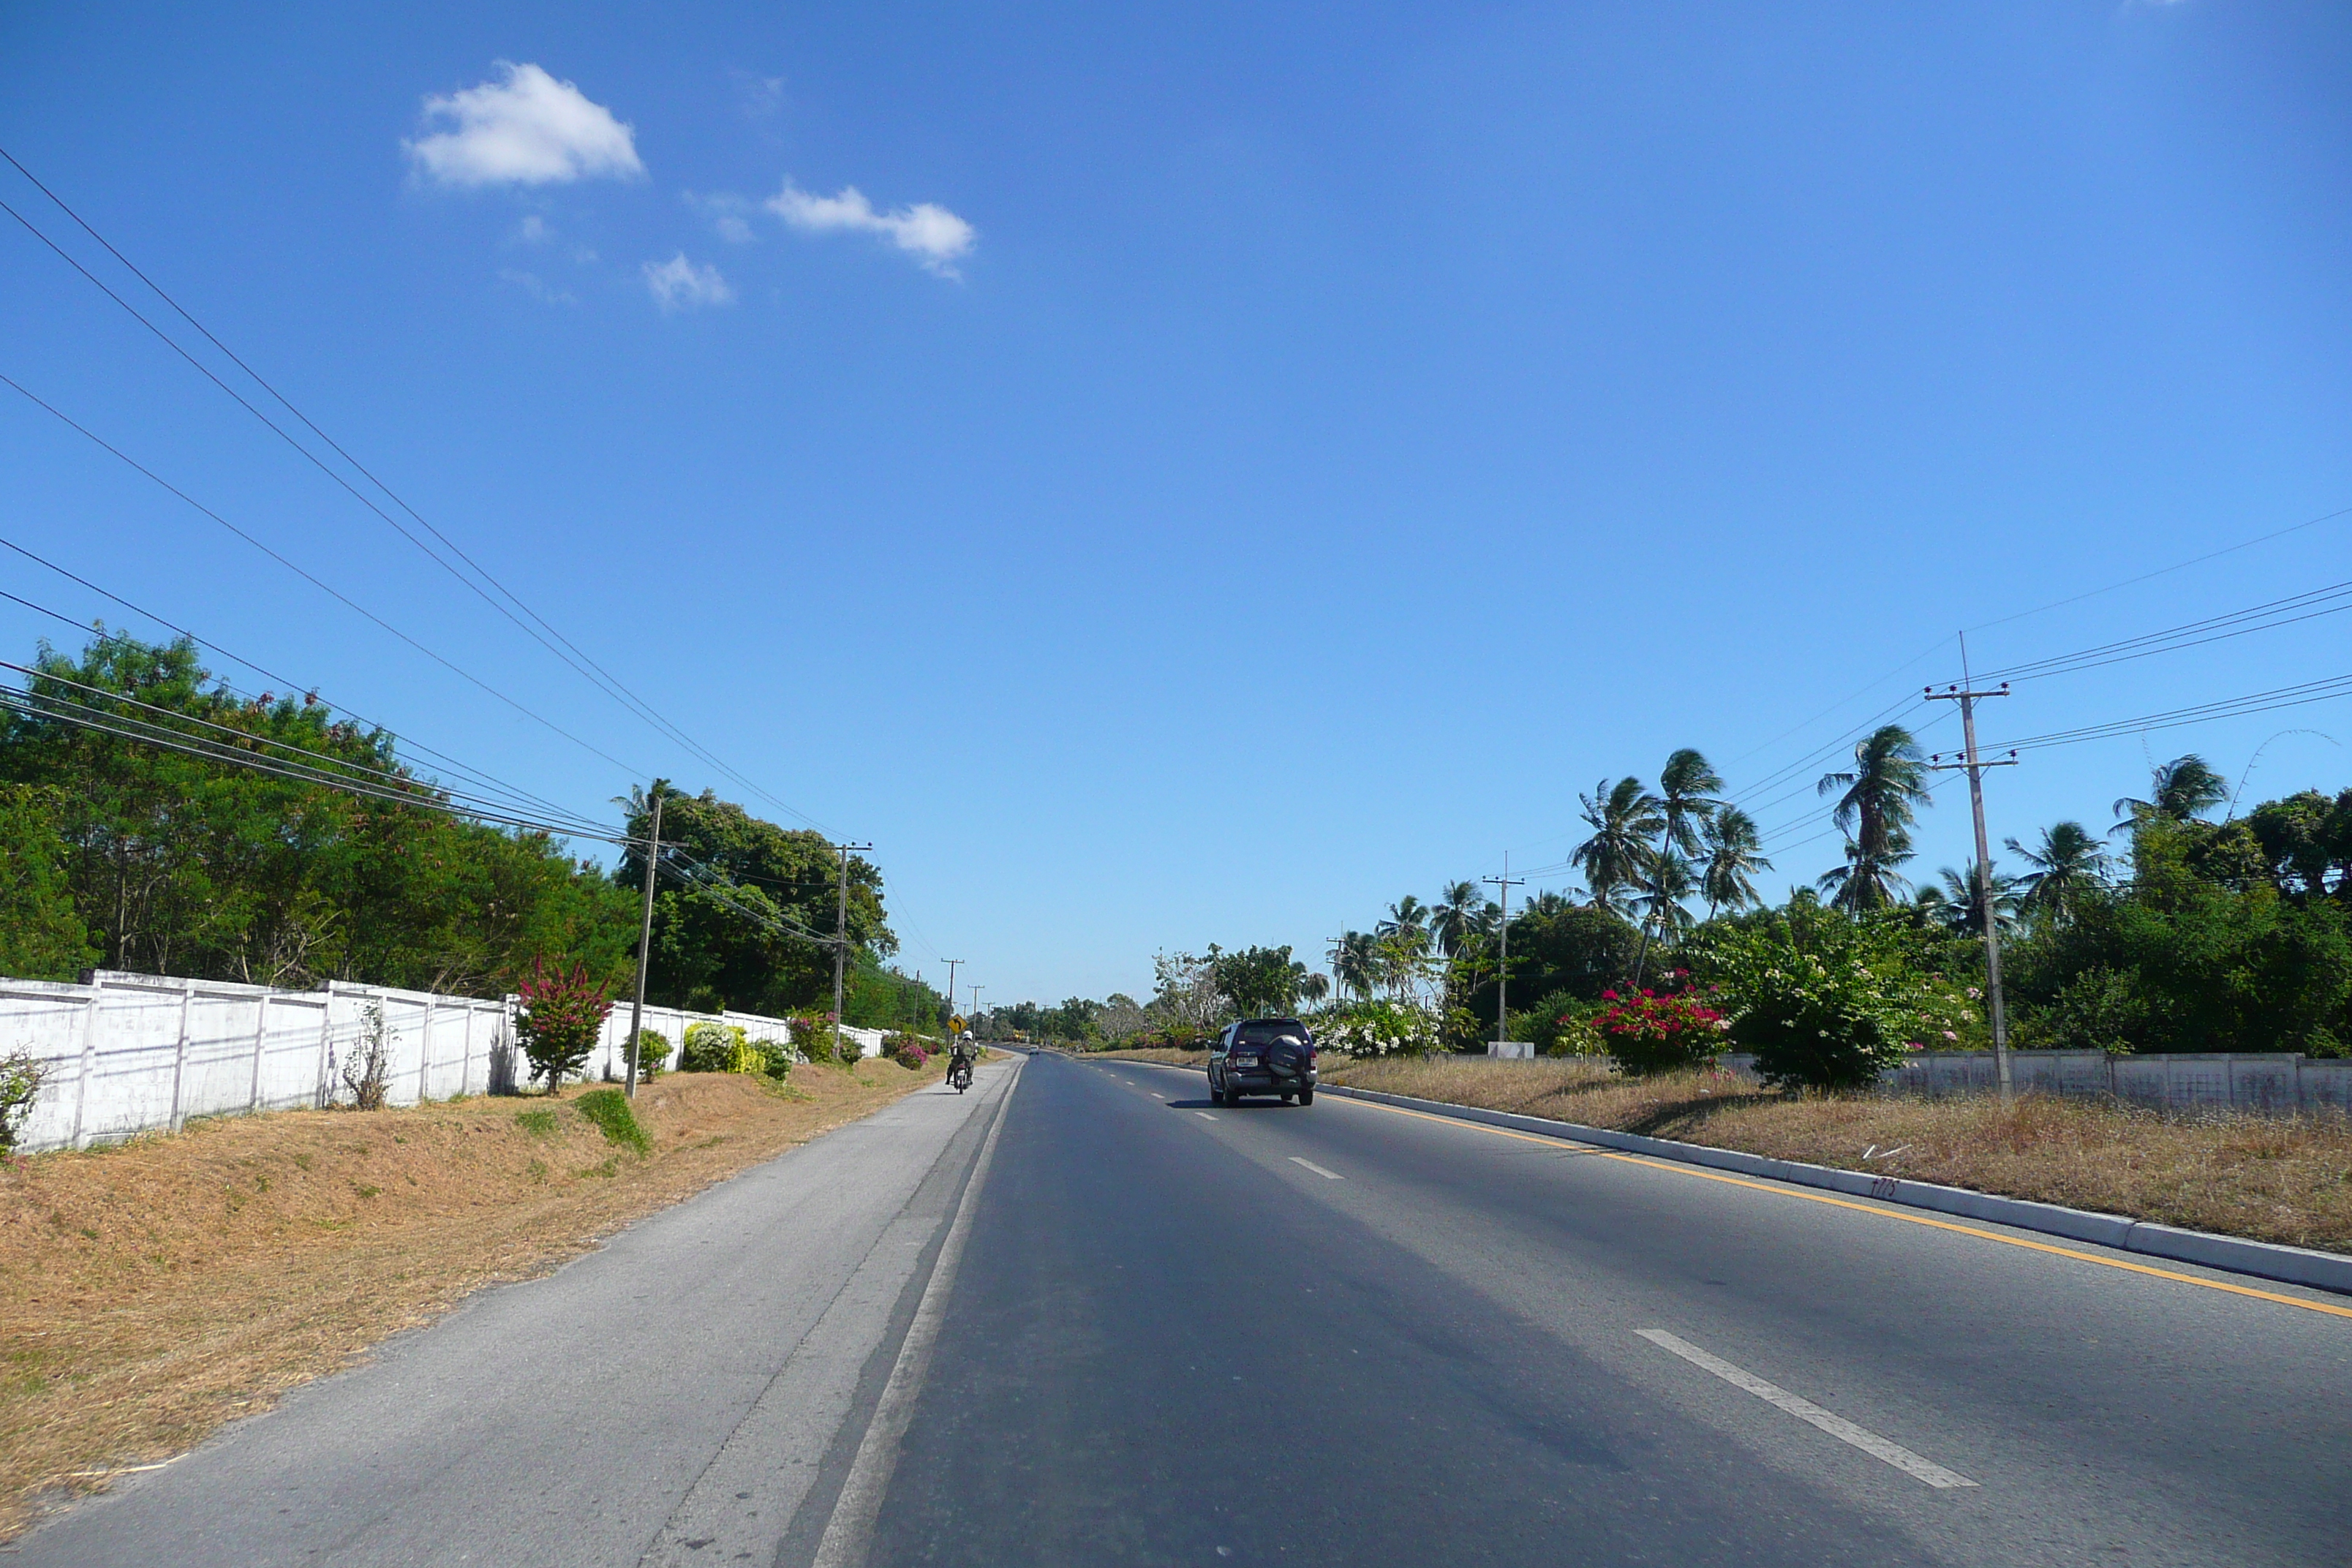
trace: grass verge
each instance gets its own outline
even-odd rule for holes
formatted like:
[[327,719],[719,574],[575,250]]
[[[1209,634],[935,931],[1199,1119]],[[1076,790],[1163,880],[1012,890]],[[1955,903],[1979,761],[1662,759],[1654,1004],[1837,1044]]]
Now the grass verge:
[[1993,1097],[1929,1099],[1874,1094],[1781,1095],[1725,1072],[1688,1071],[1649,1078],[1622,1078],[1586,1059],[1506,1061],[1470,1058],[1353,1061],[1324,1058],[1325,1081],[1458,1104],[1506,1110],[1828,1166],[1895,1175],[2243,1237],[2352,1253],[2352,1123],[2340,1117],[2275,1117],[2225,1111],[2193,1116],[2149,1110],[2109,1101],[2026,1095],[2006,1109]]
[[554,1100],[471,1099],[384,1111],[289,1112],[213,1121],[102,1150],[16,1158],[0,1164],[0,1539],[22,1531],[44,1502],[101,1487],[110,1475],[184,1451],[224,1421],[265,1408],[285,1389],[348,1364],[390,1333],[425,1323],[480,1287],[540,1275],[631,1221],[939,1079],[943,1069],[869,1059],[855,1068],[796,1067],[787,1086],[749,1075],[672,1074],[641,1088],[634,1105],[614,1089],[577,1088]]

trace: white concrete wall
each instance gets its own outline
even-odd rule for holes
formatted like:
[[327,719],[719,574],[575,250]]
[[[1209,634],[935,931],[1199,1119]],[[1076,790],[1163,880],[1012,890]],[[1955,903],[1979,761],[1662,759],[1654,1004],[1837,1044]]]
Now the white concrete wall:
[[[23,1049],[43,1061],[47,1079],[16,1142],[22,1152],[85,1147],[149,1131],[177,1129],[192,1117],[327,1105],[345,1092],[340,1071],[362,1037],[367,1005],[381,1003],[388,1036],[390,1100],[396,1105],[518,1088],[530,1071],[513,1048],[513,997],[488,1000],[337,983],[314,992],[99,971],[79,984],[0,979],[0,1052]],[[643,1025],[671,1038],[673,1068],[687,1024],[708,1020],[740,1026],[752,1039],[790,1044],[787,1021],[749,1014],[708,1015],[647,1006]],[[624,1074],[630,1009],[625,999],[609,1016],[584,1076],[615,1078]],[[868,1054],[878,1048],[880,1031],[844,1030],[866,1041]]]

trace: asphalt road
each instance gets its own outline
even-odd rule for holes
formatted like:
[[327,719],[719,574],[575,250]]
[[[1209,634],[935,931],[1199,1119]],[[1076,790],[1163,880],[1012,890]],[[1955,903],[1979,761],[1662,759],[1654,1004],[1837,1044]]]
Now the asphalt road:
[[874,1527],[876,1563],[2344,1564],[2352,1548],[2352,1320],[1950,1231],[1886,1205],[1829,1203],[1326,1096],[1311,1108],[1210,1106],[1198,1073],[1038,1057],[1011,1109],[895,1479]]
[[1210,1107],[1198,1073],[1045,1056],[988,1068],[971,1097],[929,1090],[643,1222],[549,1279],[483,1293],[456,1315],[27,1536],[21,1560],[56,1565],[777,1564],[782,1568],[918,1564],[2344,1564],[2352,1552],[2352,1321],[2343,1299],[2263,1286],[2284,1301],[2228,1291],[2227,1275],[2149,1272],[2147,1261],[1980,1226],[1973,1236],[1921,1215],[1324,1096],[1314,1107]]

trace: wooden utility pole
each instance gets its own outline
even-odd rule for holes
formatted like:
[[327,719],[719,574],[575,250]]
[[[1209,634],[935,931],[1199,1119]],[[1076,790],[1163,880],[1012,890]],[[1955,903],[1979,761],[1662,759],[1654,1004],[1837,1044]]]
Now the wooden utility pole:
[[1498,1046],[1507,1040],[1507,939],[1509,891],[1512,886],[1524,884],[1524,879],[1513,879],[1508,877],[1508,855],[1506,851],[1503,863],[1503,874],[1499,877],[1481,878],[1482,881],[1499,886],[1501,894],[1500,917],[1498,924],[1498,966],[1497,1033],[1496,1037]]
[[651,825],[645,848],[646,858],[641,927],[628,1046],[626,1095],[633,1100],[639,1074],[639,1039],[646,993],[658,854],[664,782],[656,778],[651,790]]
[[1999,689],[1978,691],[1966,687],[1964,653],[1964,684],[1939,691],[1928,687],[1925,694],[1928,699],[1957,700],[1962,717],[1964,747],[1962,761],[1947,764],[1931,756],[1930,765],[1939,770],[1966,771],[1969,784],[1976,848],[1975,888],[1983,932],[1987,969],[1987,993],[2000,1097],[2006,1105],[2014,1096],[2000,963],[1998,912],[1993,902],[1989,841],[1983,805],[1982,773],[1986,768],[2018,763],[2014,750],[2007,758],[1985,762],[1979,754],[1973,711],[1976,700],[2010,695],[2006,681]]
[[848,856],[852,850],[871,851],[872,844],[850,845],[839,845],[840,867],[837,898],[836,934],[834,940],[833,1043],[835,1060],[840,1060],[841,1027],[847,942],[845,926]]

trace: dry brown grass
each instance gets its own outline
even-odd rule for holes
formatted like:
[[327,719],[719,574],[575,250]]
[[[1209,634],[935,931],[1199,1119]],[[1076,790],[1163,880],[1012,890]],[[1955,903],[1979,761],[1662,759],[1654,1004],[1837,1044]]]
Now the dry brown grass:
[[1351,1062],[1325,1058],[1326,1081],[1455,1103],[1507,1110],[1846,1169],[1864,1170],[2306,1247],[2352,1252],[2352,1123],[2342,1118],[2164,1114],[2106,1101],[2026,1096],[2006,1110],[1991,1097],[1927,1099],[1877,1095],[1780,1095],[1727,1073],[1689,1071],[1645,1079],[1619,1077],[1586,1058],[1498,1061],[1467,1058]]
[[541,1274],[626,1223],[936,1080],[941,1062],[915,1072],[873,1058],[856,1068],[798,1067],[785,1089],[745,1075],[674,1074],[640,1088],[634,1108],[655,1149],[646,1158],[612,1143],[572,1106],[587,1085],[559,1097],[477,1098],[404,1110],[285,1113],[221,1120],[99,1151],[12,1159],[0,1167],[0,1538],[23,1529],[42,1496],[92,1489],[110,1472],[182,1452],[223,1421],[266,1407],[287,1388],[344,1365],[390,1333],[427,1321],[483,1285]]
[[1119,1049],[1087,1054],[1111,1059],[1133,1060],[1158,1063],[1165,1065],[1200,1067],[1205,1065],[1209,1053],[1205,1050],[1184,1050],[1154,1047],[1150,1048]]

